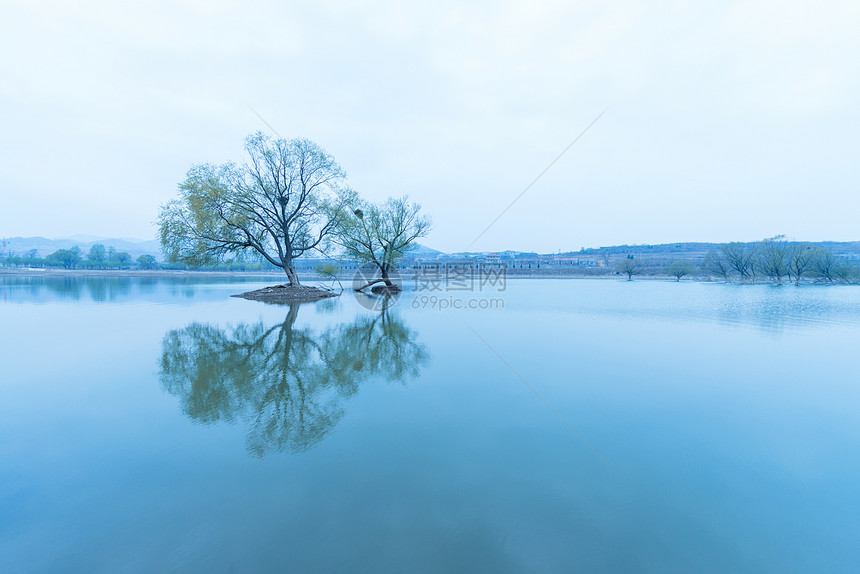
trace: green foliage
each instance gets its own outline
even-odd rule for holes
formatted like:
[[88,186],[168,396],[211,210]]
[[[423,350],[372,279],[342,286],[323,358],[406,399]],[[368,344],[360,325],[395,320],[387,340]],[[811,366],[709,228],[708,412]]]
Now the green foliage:
[[315,268],[316,273],[323,277],[328,278],[333,278],[337,276],[339,272],[339,268],[333,264],[327,263],[329,264],[319,263]]
[[60,265],[55,261],[51,261],[45,258],[41,258],[34,256],[27,256],[23,257],[10,255],[1,260],[3,265],[11,267],[18,267],[41,268]]
[[336,281],[342,292],[343,286],[340,280],[339,275],[341,269],[337,266],[331,263],[320,263],[315,268],[315,270],[322,278],[330,280],[332,287]]
[[280,451],[300,452],[311,448],[329,433],[343,416],[345,403],[368,381],[405,382],[417,376],[429,359],[426,348],[415,340],[416,334],[393,315],[360,316],[352,323],[339,325],[320,331],[295,327],[299,306],[290,307],[285,319],[279,324],[244,323],[228,328],[219,328],[211,324],[193,323],[181,329],[168,332],[163,339],[160,378],[162,389],[178,398],[183,412],[194,421],[208,423],[220,420],[240,421],[248,425],[248,450],[258,456]]
[[103,266],[107,259],[107,251],[104,245],[98,243],[91,246],[91,247],[87,256],[87,262],[93,266]]
[[100,244],[96,244],[90,250],[87,259],[79,264],[83,267],[89,269],[126,269],[131,267],[132,263],[132,256],[127,252],[117,252],[113,246],[106,247]]
[[680,261],[676,261],[664,267],[664,271],[669,275],[674,276],[679,281],[682,277],[696,273],[696,268],[694,264],[685,260]]
[[127,252],[116,252],[109,260],[109,264],[114,267],[119,267],[121,268],[129,266],[131,263],[132,259],[131,255]]
[[153,256],[148,254],[144,254],[137,258],[137,266],[141,269],[149,270],[156,269],[158,266],[156,258]]
[[56,251],[48,256],[47,260],[54,265],[61,266],[67,269],[75,269],[82,259],[81,255],[81,251],[79,247],[76,246],[69,249],[61,249]]
[[327,238],[340,222],[345,201],[354,194],[344,185],[345,173],[332,157],[316,144],[306,139],[274,140],[259,132],[244,140],[248,159],[243,165],[225,164],[220,166],[205,164],[193,166],[179,187],[179,197],[163,205],[158,218],[159,236],[168,263],[181,262],[193,267],[215,264],[224,261],[226,256],[256,252],[270,264],[286,271],[292,284],[296,280],[293,260],[309,251],[323,249]]

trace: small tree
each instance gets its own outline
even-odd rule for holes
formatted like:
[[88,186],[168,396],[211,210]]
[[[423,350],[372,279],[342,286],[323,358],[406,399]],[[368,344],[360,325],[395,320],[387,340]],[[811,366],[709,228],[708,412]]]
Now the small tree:
[[628,281],[632,281],[632,276],[639,274],[642,272],[644,266],[640,260],[629,254],[626,258],[619,260],[616,264],[616,268],[619,272],[628,276]]
[[408,195],[398,199],[390,198],[382,204],[375,204],[367,202],[354,202],[352,217],[346,217],[334,240],[341,246],[347,256],[376,267],[380,274],[380,278],[374,279],[354,290],[359,291],[378,283],[383,283],[387,289],[397,289],[390,278],[390,273],[402,257],[415,246],[414,242],[419,238],[428,235],[431,225],[430,218],[420,214],[421,205],[408,201]]
[[329,263],[320,263],[315,268],[315,270],[322,278],[330,280],[332,286],[335,281],[338,283],[342,293],[343,289],[343,286],[339,278],[340,269],[336,265]]
[[692,275],[696,271],[696,267],[689,261],[681,260],[682,261],[677,261],[664,267],[664,270],[668,275],[676,277],[676,281],[680,281],[681,278],[688,275]]

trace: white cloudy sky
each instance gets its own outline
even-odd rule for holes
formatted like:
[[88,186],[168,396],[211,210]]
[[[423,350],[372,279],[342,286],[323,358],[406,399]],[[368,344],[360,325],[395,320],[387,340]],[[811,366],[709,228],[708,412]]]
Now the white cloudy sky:
[[621,243],[748,240],[784,233],[799,239],[860,240],[860,3],[751,0],[740,2],[455,2],[401,3],[217,2],[49,2],[4,0],[0,12],[0,236],[94,234],[152,239],[158,205],[170,198],[187,168],[194,162],[239,160],[244,135],[266,127],[250,108],[257,110],[283,137],[305,136],[323,145],[347,170],[351,186],[372,199],[408,193],[434,217],[434,232],[424,243],[446,251],[463,250],[604,108],[609,110],[472,248],[552,251]]

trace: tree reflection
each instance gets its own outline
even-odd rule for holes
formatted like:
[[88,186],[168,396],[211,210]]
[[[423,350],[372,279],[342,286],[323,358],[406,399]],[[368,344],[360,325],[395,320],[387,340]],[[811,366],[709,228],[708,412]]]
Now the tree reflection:
[[299,305],[293,305],[283,322],[268,327],[262,322],[223,329],[210,324],[192,323],[182,329],[168,332],[164,337],[160,376],[163,389],[179,398],[183,412],[195,421],[206,423],[241,420],[249,425],[248,449],[259,457],[273,451],[299,452],[311,448],[325,437],[344,415],[344,403],[359,390],[361,384],[371,378],[404,383],[417,375],[428,360],[427,348],[415,341],[415,333],[396,317],[384,312],[377,315],[358,317],[353,323],[339,325],[319,333],[294,327]]

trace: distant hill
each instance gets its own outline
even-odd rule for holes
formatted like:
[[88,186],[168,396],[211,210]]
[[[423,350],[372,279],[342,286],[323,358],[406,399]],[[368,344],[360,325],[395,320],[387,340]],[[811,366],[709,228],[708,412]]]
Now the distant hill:
[[[53,239],[42,237],[22,237],[0,238],[0,247],[5,254],[10,253],[21,256],[29,254],[33,250],[37,250],[37,257],[44,257],[60,249],[67,249],[78,245],[85,255],[93,244],[100,243],[108,247],[113,247],[119,252],[128,252],[135,260],[139,255],[150,254],[161,260],[160,242],[153,240],[133,240],[118,238],[106,238],[95,236],[78,235],[68,238]],[[2,246],[5,241],[5,250]]]
[[408,253],[413,256],[426,257],[430,257],[444,253],[421,244],[416,243],[414,248]]

